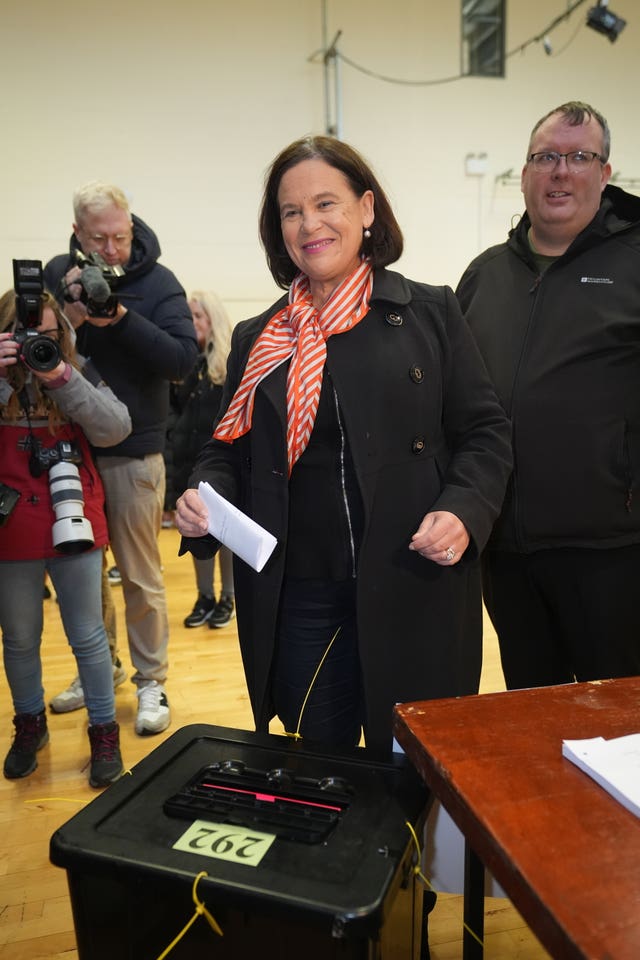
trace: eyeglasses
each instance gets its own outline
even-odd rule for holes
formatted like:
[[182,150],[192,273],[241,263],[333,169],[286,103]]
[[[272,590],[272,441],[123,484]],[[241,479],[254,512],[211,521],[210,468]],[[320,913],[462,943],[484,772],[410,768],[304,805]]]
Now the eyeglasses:
[[594,160],[598,159],[600,163],[604,163],[603,157],[596,152],[579,150],[566,153],[552,151],[533,153],[528,157],[527,162],[532,164],[535,171],[542,172],[548,172],[555,169],[563,157],[566,161],[568,170],[572,173],[580,173],[586,171],[592,164]]

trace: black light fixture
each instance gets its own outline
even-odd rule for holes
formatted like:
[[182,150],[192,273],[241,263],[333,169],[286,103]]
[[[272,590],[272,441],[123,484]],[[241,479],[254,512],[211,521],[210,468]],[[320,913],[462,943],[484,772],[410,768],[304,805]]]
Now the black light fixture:
[[600,0],[597,6],[592,7],[589,11],[587,17],[587,25],[593,29],[606,35],[611,42],[614,42],[626,25],[626,21],[608,10],[608,0]]

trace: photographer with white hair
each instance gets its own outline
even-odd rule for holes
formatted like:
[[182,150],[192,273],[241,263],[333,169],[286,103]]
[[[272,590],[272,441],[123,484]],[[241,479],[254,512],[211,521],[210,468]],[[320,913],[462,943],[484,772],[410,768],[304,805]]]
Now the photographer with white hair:
[[[131,211],[125,193],[114,185],[93,181],[74,193],[74,221],[69,253],[54,257],[45,268],[45,283],[61,304],[76,330],[79,350],[91,359],[102,376],[130,411],[134,429],[126,440],[98,454],[97,462],[104,486],[112,551],[122,579],[128,640],[139,704],[135,726],[139,735],[158,733],[167,728],[171,718],[165,689],[168,667],[168,617],[157,537],[161,524],[165,488],[164,445],[169,404],[169,383],[183,379],[195,363],[198,350],[192,321],[184,290],[172,272],[158,262],[161,247],[154,232]],[[82,280],[82,256],[100,255],[107,273],[122,267],[122,277],[108,278],[112,297],[104,310],[91,309]],[[52,700],[51,708],[59,712],[80,708],[85,701],[82,686],[77,677],[68,688]]]

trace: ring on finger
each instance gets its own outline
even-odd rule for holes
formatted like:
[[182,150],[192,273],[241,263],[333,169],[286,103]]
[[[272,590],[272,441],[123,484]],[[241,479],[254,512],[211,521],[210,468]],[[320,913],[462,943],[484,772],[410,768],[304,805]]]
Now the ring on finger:
[[453,547],[450,546],[446,551],[445,554],[445,559],[450,562],[455,558],[456,552]]

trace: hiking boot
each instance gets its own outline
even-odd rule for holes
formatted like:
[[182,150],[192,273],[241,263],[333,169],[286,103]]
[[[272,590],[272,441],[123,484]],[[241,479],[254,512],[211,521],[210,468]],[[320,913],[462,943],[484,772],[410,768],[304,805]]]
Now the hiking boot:
[[224,594],[216,605],[215,609],[209,619],[209,628],[219,628],[228,624],[235,617],[235,609],[234,598]]
[[[85,699],[80,677],[76,676],[71,683],[68,688],[52,698],[49,705],[53,713],[64,713],[74,711],[85,706]],[[113,667],[113,674],[114,690],[127,679],[127,674],[119,659]]]
[[198,627],[203,625],[210,619],[216,608],[216,602],[214,598],[209,598],[199,594],[192,611],[184,620],[184,626],[188,628]]
[[8,779],[15,779],[25,777],[32,773],[37,767],[36,753],[49,741],[45,710],[38,714],[18,714],[14,716],[13,721],[16,730],[13,743],[5,759],[4,766],[4,776]]
[[113,721],[105,724],[93,724],[88,727],[88,732],[91,748],[91,762],[89,782],[92,787],[96,788],[105,787],[119,779],[123,772],[123,766],[119,743],[119,725]]
[[163,686],[154,680],[138,687],[137,694],[139,703],[135,726],[135,732],[141,736],[159,733],[165,730],[170,725],[170,711],[166,694]]

